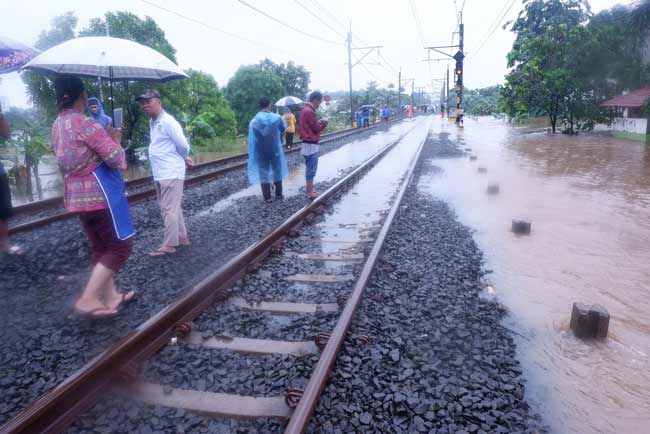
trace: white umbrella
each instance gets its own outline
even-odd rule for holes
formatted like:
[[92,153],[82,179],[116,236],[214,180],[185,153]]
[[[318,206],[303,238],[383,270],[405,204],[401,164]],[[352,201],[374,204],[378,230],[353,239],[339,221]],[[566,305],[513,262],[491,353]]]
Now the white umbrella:
[[0,36],[0,74],[2,74],[17,71],[38,53],[39,51],[6,37]]
[[177,65],[160,53],[150,48],[132,41],[110,37],[81,37],[64,42],[41,53],[22,68],[27,69],[48,72],[58,74],[69,74],[88,77],[99,77],[113,81],[140,80],[163,82],[176,79],[188,77]]
[[303,104],[304,102],[300,99],[296,97],[292,96],[285,96],[277,101],[275,104],[277,106],[287,106],[299,104]]

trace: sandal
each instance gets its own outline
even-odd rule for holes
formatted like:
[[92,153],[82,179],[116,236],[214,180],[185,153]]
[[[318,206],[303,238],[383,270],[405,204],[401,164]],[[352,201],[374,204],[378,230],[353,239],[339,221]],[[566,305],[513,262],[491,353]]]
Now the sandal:
[[[107,309],[109,308],[100,307],[102,308],[97,308],[86,311],[81,310],[77,308],[73,308],[72,312],[69,316],[69,318],[87,319],[94,320],[99,320],[110,319],[116,317],[119,313],[118,311]],[[103,313],[97,313],[99,312],[105,312]]]
[[124,306],[126,306],[131,303],[135,300],[137,295],[135,291],[129,291],[121,294],[122,295],[121,299],[118,303],[114,308],[114,309],[118,311]]
[[175,253],[176,251],[175,249],[169,250],[163,250],[159,249],[149,253],[149,256],[155,257],[164,256],[166,255]]

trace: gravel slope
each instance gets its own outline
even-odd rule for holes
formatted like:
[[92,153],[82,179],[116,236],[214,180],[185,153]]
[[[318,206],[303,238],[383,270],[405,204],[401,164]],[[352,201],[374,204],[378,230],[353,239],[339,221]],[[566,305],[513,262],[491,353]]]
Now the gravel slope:
[[[391,230],[382,257],[352,325],[351,331],[317,408],[308,431],[314,433],[529,433],[546,433],[539,418],[530,412],[525,397],[525,384],[509,331],[500,324],[507,311],[494,301],[480,297],[483,285],[482,255],[473,241],[471,231],[459,223],[451,209],[444,203],[418,191],[419,175],[440,170],[430,163],[431,158],[464,156],[443,133],[428,138],[415,176]],[[145,367],[144,378],[176,387],[259,396],[281,395],[287,387],[303,387],[318,357],[270,356],[252,357],[231,352],[197,349],[190,351],[179,345],[166,347]],[[70,432],[207,433],[283,432],[284,423],[274,420],[242,421],[210,419],[178,410],[144,405],[115,398],[104,401],[73,427]],[[337,314],[297,315],[280,323],[265,313],[245,311],[224,304],[198,318],[195,329],[207,337],[217,334],[287,340],[307,339],[315,333],[333,328]],[[287,299],[342,303],[353,285],[321,285],[305,296],[303,287],[267,278],[302,272],[331,272],[325,264],[294,261],[282,256],[269,258],[260,272],[248,275],[232,289],[234,295],[252,299]],[[286,251],[308,251],[312,228],[306,227],[299,238],[287,241]],[[358,274],[361,264],[347,264],[336,270]],[[353,337],[368,334],[372,342],[364,344]]]
[[[225,210],[198,218],[193,217],[209,208],[220,199],[248,187],[244,170],[238,170],[211,182],[190,189],[185,192],[183,202],[193,246],[169,257],[152,258],[145,254],[158,246],[162,232],[162,223],[157,205],[153,200],[131,208],[134,223],[138,230],[133,254],[117,279],[122,290],[138,290],[138,301],[126,308],[116,321],[96,323],[66,319],[74,298],[87,277],[88,246],[77,220],[56,223],[33,232],[17,235],[13,240],[28,250],[24,256],[3,256],[0,260],[0,296],[0,326],[4,332],[0,344],[0,425],[31,401],[51,389],[117,338],[135,327],[173,301],[180,294],[234,255],[278,225],[305,204],[304,197],[293,197],[268,205],[262,203],[260,197],[247,197],[236,201]],[[381,127],[322,146],[321,153],[327,153],[354,140],[381,133],[385,127]],[[289,168],[303,163],[299,154],[288,155]],[[337,180],[333,179],[318,183],[318,188],[323,189]]]

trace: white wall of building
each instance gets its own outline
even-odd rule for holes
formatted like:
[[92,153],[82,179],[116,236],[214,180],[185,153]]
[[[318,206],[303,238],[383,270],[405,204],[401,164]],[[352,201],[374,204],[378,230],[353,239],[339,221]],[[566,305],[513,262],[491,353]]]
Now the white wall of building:
[[639,134],[647,134],[648,123],[648,119],[630,118],[615,118],[612,124],[612,128],[614,131],[618,131],[634,133]]

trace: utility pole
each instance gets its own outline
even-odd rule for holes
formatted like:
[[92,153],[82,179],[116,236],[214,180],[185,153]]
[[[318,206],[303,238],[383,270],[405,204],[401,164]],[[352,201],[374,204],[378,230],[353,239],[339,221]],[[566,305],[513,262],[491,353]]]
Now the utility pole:
[[400,69],[398,73],[398,89],[397,87],[398,95],[398,112],[402,111],[401,110],[401,66]]
[[[353,107],[353,99],[352,76],[352,71],[353,67],[361,63],[361,61],[376,49],[379,53],[379,49],[384,47],[382,46],[354,47],[352,47],[352,40],[351,23],[350,28],[348,34],[347,40],[348,62],[349,84],[350,108],[350,125],[352,125],[355,119]],[[367,50],[353,65],[352,61],[352,50]]]
[[464,25],[462,22],[462,14],[459,27],[459,50],[454,57],[456,64],[455,74],[456,78],[456,92],[457,96],[456,105],[456,123],[460,124],[462,120],[463,106],[463,75],[464,45]]
[[414,104],[414,80],[412,80],[411,83],[411,106],[415,105]]
[[352,125],[354,121],[353,99],[352,78],[352,67],[353,69],[352,60],[352,42],[351,23],[350,25],[350,29],[348,33],[347,43],[348,55],[348,61],[349,83],[349,87],[350,109],[350,125]]

